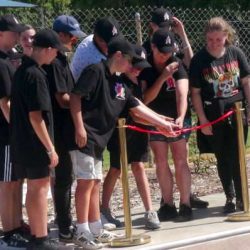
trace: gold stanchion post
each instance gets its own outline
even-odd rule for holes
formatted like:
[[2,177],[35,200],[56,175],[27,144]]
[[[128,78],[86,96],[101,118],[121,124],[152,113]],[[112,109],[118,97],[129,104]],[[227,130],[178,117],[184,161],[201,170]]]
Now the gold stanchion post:
[[126,233],[124,238],[115,239],[111,241],[110,246],[113,247],[120,247],[133,246],[145,244],[150,242],[151,241],[151,237],[147,235],[142,234],[140,235],[132,235],[132,225],[130,209],[129,202],[130,201],[129,197],[128,176],[127,150],[126,145],[126,131],[125,124],[126,120],[124,119],[119,119],[118,124],[119,130],[120,150],[122,178],[123,200],[124,211],[125,227],[125,231]]
[[246,161],[245,154],[246,156],[245,150],[244,135],[242,117],[242,103],[238,101],[235,105],[236,111],[237,126],[238,136],[238,149],[240,166],[240,170],[242,186],[242,193],[244,209],[244,212],[236,213],[233,214],[228,216],[227,220],[230,221],[248,221],[250,220],[249,201],[248,182],[246,166]]

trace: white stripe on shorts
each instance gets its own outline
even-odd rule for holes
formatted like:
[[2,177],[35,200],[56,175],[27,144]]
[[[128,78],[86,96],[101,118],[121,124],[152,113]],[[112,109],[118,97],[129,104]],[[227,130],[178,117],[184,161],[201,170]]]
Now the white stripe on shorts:
[[4,174],[3,181],[6,182],[11,181],[12,167],[12,165],[10,161],[10,146],[8,145],[6,146],[5,147],[5,154],[4,158],[5,156],[4,170]]

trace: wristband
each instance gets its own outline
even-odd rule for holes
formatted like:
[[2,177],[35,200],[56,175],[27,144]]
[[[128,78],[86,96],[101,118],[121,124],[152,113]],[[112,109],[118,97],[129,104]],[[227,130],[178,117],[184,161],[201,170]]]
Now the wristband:
[[55,152],[54,147],[52,150],[48,151],[47,152],[48,155],[52,155],[53,152]]
[[191,48],[191,45],[186,45],[186,46],[181,49],[183,50],[187,50],[185,49]]

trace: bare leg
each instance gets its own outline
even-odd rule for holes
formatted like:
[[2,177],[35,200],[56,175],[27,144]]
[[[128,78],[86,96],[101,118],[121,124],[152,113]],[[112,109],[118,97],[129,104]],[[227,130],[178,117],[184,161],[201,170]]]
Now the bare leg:
[[92,190],[90,198],[90,207],[88,221],[90,222],[94,222],[100,220],[100,206],[99,202],[100,198],[100,180],[94,180],[95,182],[93,187]]
[[108,209],[109,207],[109,205],[112,195],[116,182],[120,175],[120,169],[115,168],[111,167],[110,168],[105,178],[103,185],[102,202],[102,208]]
[[167,158],[168,150],[168,145],[166,142],[156,141],[152,141],[154,142],[150,142],[150,145],[152,150],[154,154],[156,167],[156,172],[157,178],[159,183],[163,198],[165,203],[172,205],[173,203],[173,176],[169,167]]
[[138,191],[140,195],[144,205],[146,211],[148,211],[153,210],[149,186],[148,179],[145,172],[144,165],[142,162],[133,162],[132,165],[132,171],[134,175],[136,182]]
[[32,180],[28,179],[27,181],[28,191],[27,189],[26,203],[27,211],[31,228],[31,233],[37,237],[44,237],[48,235],[47,228],[47,196],[49,188],[50,182],[49,177],[45,177],[45,178],[36,179]]
[[170,145],[173,157],[175,167],[176,181],[178,187],[180,192],[180,203],[183,204],[190,206],[190,202],[191,184],[191,176],[187,160],[187,143],[185,139],[183,139],[176,142],[171,143]]

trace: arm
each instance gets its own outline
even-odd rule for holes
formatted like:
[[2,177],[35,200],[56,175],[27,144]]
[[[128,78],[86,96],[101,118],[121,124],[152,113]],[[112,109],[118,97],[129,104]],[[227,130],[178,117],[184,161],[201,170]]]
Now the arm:
[[87,135],[86,131],[84,127],[82,114],[81,105],[81,96],[77,95],[72,93],[70,97],[70,110],[72,118],[74,123],[75,131],[75,141],[79,148],[81,148],[85,146],[87,142]]
[[146,105],[153,101],[157,96],[159,93],[162,87],[162,86],[168,77],[170,77],[174,72],[178,70],[178,66],[179,66],[178,62],[173,62],[164,68],[160,76],[159,76],[151,87],[145,90],[143,98],[143,101]]
[[0,107],[4,116],[8,123],[9,123],[10,113],[10,103],[9,98],[5,97],[4,97],[0,99]]
[[181,79],[176,81],[176,96],[177,108],[178,116],[175,122],[181,128],[183,127],[183,123],[187,109],[187,105],[188,87],[188,80],[186,79]]
[[193,56],[193,51],[190,44],[189,40],[185,31],[183,23],[177,18],[175,17],[173,17],[174,22],[174,26],[173,30],[180,38],[182,42],[182,46],[183,46],[182,50],[184,54],[184,57],[183,62],[187,68],[189,68],[190,62]]
[[249,75],[245,77],[241,79],[241,80],[243,87],[244,92],[247,102],[247,117],[248,125],[250,125],[250,105],[249,107],[250,103],[250,75]]
[[65,109],[69,108],[70,96],[69,94],[65,93],[57,93],[56,92],[55,97],[60,107]]
[[29,112],[29,119],[34,130],[36,134],[46,149],[48,153],[48,155],[50,159],[50,167],[55,167],[58,163],[58,156],[54,148],[54,146],[51,140],[44,121],[42,117],[42,115],[41,111],[31,111],[33,112]]
[[[209,122],[206,116],[204,111],[201,97],[200,92],[201,91],[200,88],[196,88],[192,87],[191,90],[191,97],[192,101],[195,111],[196,112],[199,119],[200,124],[202,125]],[[201,128],[202,133],[206,135],[212,135],[212,126],[208,126],[202,129]]]
[[145,104],[140,103],[139,105],[135,107],[130,109],[131,113],[136,116],[138,117],[142,117],[143,120],[147,122],[151,125],[154,126],[161,132],[166,136],[173,137],[179,135],[172,130],[180,128],[176,125],[168,121],[160,116],[144,105]]

